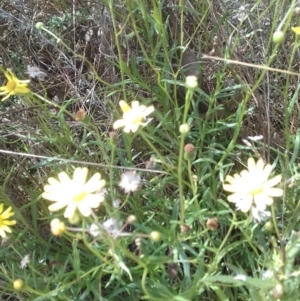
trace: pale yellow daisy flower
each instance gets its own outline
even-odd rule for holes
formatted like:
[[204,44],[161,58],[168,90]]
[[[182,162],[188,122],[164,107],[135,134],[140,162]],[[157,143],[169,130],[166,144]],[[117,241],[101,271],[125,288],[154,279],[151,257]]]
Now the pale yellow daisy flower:
[[281,175],[278,175],[271,179],[268,179],[272,171],[272,166],[268,164],[265,165],[262,159],[259,159],[256,163],[253,158],[248,158],[248,170],[244,170],[239,174],[234,174],[234,176],[227,175],[225,179],[229,184],[224,184],[223,187],[225,191],[231,192],[233,193],[227,197],[228,201],[235,203],[237,209],[247,213],[253,205],[258,211],[264,211],[267,205],[271,205],[273,202],[273,197],[279,197],[283,195],[283,189],[273,187],[281,181]]
[[12,208],[10,207],[8,207],[3,213],[4,205],[2,204],[0,204],[0,236],[3,238],[7,237],[5,232],[11,233],[12,232],[9,226],[17,224],[15,220],[8,220],[10,217],[14,215],[14,212],[12,212]]
[[57,211],[65,207],[64,217],[68,218],[72,218],[77,210],[86,217],[92,214],[92,208],[97,208],[104,199],[104,194],[100,192],[105,185],[105,180],[101,180],[101,176],[100,173],[95,173],[90,180],[86,182],[88,172],[88,168],[75,168],[72,180],[65,172],[58,173],[58,180],[51,177],[48,180],[48,184],[44,186],[44,193],[41,195],[46,199],[54,203],[49,206],[49,211]]
[[13,74],[11,70],[7,69],[7,71],[3,73],[7,79],[7,82],[5,86],[0,87],[0,95],[6,95],[5,97],[0,100],[4,101],[5,100],[11,96],[18,94],[26,94],[30,92],[30,89],[28,88],[28,84],[31,80],[20,80]]
[[121,100],[119,104],[123,113],[123,119],[118,120],[114,122],[113,126],[114,130],[119,128],[124,127],[124,132],[128,133],[131,132],[135,132],[138,130],[139,126],[143,126],[147,125],[149,121],[148,122],[144,122],[146,117],[151,114],[154,110],[154,106],[147,107],[144,105],[139,105],[139,101],[132,101],[131,106],[131,108],[125,101]]

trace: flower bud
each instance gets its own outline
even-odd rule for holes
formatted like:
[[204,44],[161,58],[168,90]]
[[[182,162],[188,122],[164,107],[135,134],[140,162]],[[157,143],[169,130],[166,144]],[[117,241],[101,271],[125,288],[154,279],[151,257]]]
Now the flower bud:
[[298,6],[297,6],[294,8],[294,12],[296,15],[300,15],[300,7]]
[[82,108],[81,108],[76,112],[75,116],[75,120],[78,121],[83,121],[85,118],[86,114],[84,109]]
[[169,264],[168,263],[168,268],[167,270],[169,277],[171,280],[175,279],[175,278],[177,275],[177,265],[173,263]]
[[149,238],[154,242],[159,242],[161,240],[161,236],[160,232],[156,231],[152,231],[150,234]]
[[182,124],[181,126],[180,124],[179,131],[180,133],[185,135],[189,133],[190,129],[190,126],[187,124]]
[[273,34],[273,42],[276,43],[282,43],[284,40],[284,33],[281,31],[275,31]]
[[141,247],[141,238],[136,238],[135,240],[135,244],[137,247]]
[[208,229],[210,230],[214,230],[218,228],[219,226],[219,225],[218,221],[216,217],[213,218],[209,219],[208,219],[206,224]]
[[193,181],[196,185],[198,181],[198,176],[194,174],[193,173],[192,178]]
[[180,226],[181,233],[188,233],[190,231],[190,227],[188,225],[184,224]]
[[184,152],[185,150],[184,157],[187,160],[193,160],[195,157],[196,152],[195,151],[195,146],[193,144],[189,143],[184,146]]
[[276,285],[272,291],[272,294],[274,298],[278,299],[282,296],[283,292],[283,288],[282,284],[276,284]]
[[197,90],[198,84],[198,80],[196,76],[192,75],[191,76],[187,76],[186,79],[185,85],[187,89],[194,91],[196,88]]
[[24,281],[20,279],[16,279],[13,283],[13,285],[14,289],[18,291],[22,289],[24,286]]
[[41,22],[37,22],[35,25],[35,27],[37,30],[41,30],[44,26],[45,25]]
[[56,218],[52,220],[50,224],[51,227],[51,231],[53,235],[57,236],[61,235],[65,232],[66,228],[65,224],[62,222],[57,218]]
[[127,218],[127,222],[128,224],[132,224],[132,223],[136,222],[137,219],[135,215],[129,215]]
[[269,240],[270,240],[270,242],[272,246],[274,249],[277,248],[277,238],[273,235],[272,235]]
[[264,227],[267,232],[272,232],[273,230],[273,226],[272,222],[269,221],[265,223]]
[[118,141],[118,134],[116,132],[112,131],[110,133],[109,131],[109,136],[111,145],[116,146]]

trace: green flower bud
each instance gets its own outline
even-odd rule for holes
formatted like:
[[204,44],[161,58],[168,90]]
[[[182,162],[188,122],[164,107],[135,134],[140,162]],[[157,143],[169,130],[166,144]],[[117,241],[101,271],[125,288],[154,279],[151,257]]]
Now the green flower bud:
[[180,133],[185,135],[189,133],[190,129],[190,126],[187,124],[183,124],[181,125],[180,125],[179,129]]
[[264,227],[267,232],[273,232],[273,226],[272,222],[269,221],[265,223]]
[[159,242],[161,240],[161,236],[160,232],[156,231],[152,231],[154,232],[151,232],[149,238],[154,242]]
[[44,26],[45,25],[41,22],[37,22],[35,25],[35,27],[37,30],[41,30]]
[[193,144],[189,143],[184,146],[184,158],[187,160],[193,160],[195,157],[196,152],[195,150],[195,146]]
[[273,42],[276,43],[282,43],[284,40],[284,33],[281,31],[277,31],[273,33]]
[[13,285],[14,289],[18,291],[22,289],[24,286],[24,281],[20,279],[16,279],[13,283]]
[[186,79],[185,85],[187,89],[194,91],[198,86],[198,80],[196,76],[192,75],[191,76],[187,76]]

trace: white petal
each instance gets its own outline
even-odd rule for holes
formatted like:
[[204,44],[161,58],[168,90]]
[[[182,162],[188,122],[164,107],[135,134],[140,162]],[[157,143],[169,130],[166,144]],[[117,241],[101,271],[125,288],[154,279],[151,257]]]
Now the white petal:
[[139,127],[140,124],[134,124],[131,126],[131,130],[133,133],[137,131]]
[[[262,205],[263,203],[266,208],[266,205],[271,205],[273,203],[273,199],[267,195],[265,191],[263,191],[263,192],[255,196],[254,197],[254,201],[259,209],[261,205],[262,206],[264,205]],[[265,210],[264,208],[263,210]]]
[[102,181],[100,181],[101,177],[100,173],[95,173],[92,177],[84,186],[84,191],[87,193],[92,193],[102,188],[101,183],[102,185]]
[[123,127],[127,125],[127,121],[123,119],[121,119],[116,121],[115,121],[113,125],[113,128],[116,129]]
[[[266,210],[267,202],[270,202],[270,200],[268,200],[268,197],[262,194],[254,196],[254,202],[257,208],[257,210],[262,211]],[[271,201],[272,203],[272,198]]]
[[104,197],[102,195],[96,194],[90,194],[88,195],[87,195],[84,201],[78,204],[84,203],[87,207],[93,208],[95,208],[99,207],[100,203],[104,201]]
[[[247,212],[249,211],[251,207],[253,202],[253,198],[252,195],[248,194],[243,197],[243,199],[239,199],[241,200],[235,202],[236,204],[237,209],[241,210],[243,212]],[[229,198],[228,199],[229,201]]]
[[69,203],[64,213],[64,217],[69,218],[73,217],[74,214],[76,210],[77,206],[78,205],[74,202],[69,202]]
[[244,171],[241,171],[240,176],[236,174],[234,175],[237,179],[240,178],[240,180],[250,177],[250,171],[246,170],[242,170]]
[[230,175],[228,175],[225,177],[225,181],[229,182],[230,184],[234,184],[236,180],[235,178]]
[[87,175],[88,173],[88,169],[86,168],[77,168],[74,170],[73,177],[73,181],[75,185],[78,185],[78,187],[83,187],[86,182]]
[[58,177],[62,185],[63,184],[67,184],[71,182],[69,181],[71,181],[69,177],[65,172],[62,172],[58,174]]
[[52,211],[57,211],[67,206],[68,202],[56,202],[56,203],[49,205],[48,210],[54,212]]
[[81,202],[79,203],[78,204],[78,209],[82,215],[86,217],[91,215],[91,211],[92,212],[90,207],[87,206],[85,202]]
[[237,189],[236,188],[234,185],[224,184],[223,187],[224,190],[230,192],[236,192]]
[[52,177],[51,176],[48,180],[48,183],[52,186],[60,186],[61,184],[58,180]]
[[153,106],[151,106],[147,108],[146,109],[143,113],[144,118],[145,117],[149,115],[153,112],[155,111],[153,110],[155,110]]
[[123,131],[126,133],[130,133],[131,129],[131,125],[128,125],[128,124],[124,127]]
[[250,173],[256,170],[256,166],[255,161],[252,157],[250,157],[247,162],[248,164],[247,163],[248,167],[248,170]]
[[131,104],[132,109],[136,109],[139,108],[139,101],[132,101]]
[[264,169],[261,173],[262,182],[263,181],[267,181],[267,180],[270,175],[272,171],[272,166],[268,164],[267,164]]
[[264,187],[269,188],[273,187],[279,183],[280,183],[280,182],[282,178],[282,176],[280,175],[278,175],[273,178],[269,180],[265,183],[264,182]]
[[268,188],[266,191],[267,194],[271,197],[279,197],[283,195],[283,190],[279,188]]
[[134,109],[134,113],[135,111],[137,115],[139,115],[143,116],[144,111],[148,108],[144,105],[142,105],[138,107],[139,108]]
[[[255,171],[260,173],[264,170],[264,166],[265,164],[263,160],[261,159],[259,159],[256,164]],[[252,159],[254,160],[253,157]]]
[[57,195],[50,193],[44,192],[42,195],[43,198],[50,201],[57,201]]

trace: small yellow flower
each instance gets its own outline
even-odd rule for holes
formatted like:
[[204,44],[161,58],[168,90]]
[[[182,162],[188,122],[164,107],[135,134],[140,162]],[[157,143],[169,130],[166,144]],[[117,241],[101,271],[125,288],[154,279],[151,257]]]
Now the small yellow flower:
[[64,213],[64,217],[68,218],[72,218],[77,210],[85,217],[91,215],[92,211],[92,208],[97,208],[104,199],[104,195],[101,190],[105,185],[105,180],[101,180],[101,176],[100,173],[95,173],[90,180],[86,182],[88,172],[88,168],[76,168],[74,171],[72,180],[64,171],[58,174],[58,180],[51,177],[48,180],[48,184],[44,186],[44,193],[41,195],[46,199],[54,203],[49,206],[49,211],[57,211],[65,207],[67,207]]
[[9,226],[17,224],[15,220],[8,220],[10,217],[14,215],[14,212],[12,212],[12,208],[10,207],[8,207],[3,213],[3,204],[0,204],[0,236],[3,238],[7,237],[5,232],[11,233],[12,232]]
[[300,27],[299,26],[297,27],[293,27],[291,28],[294,33],[298,35],[300,35]]
[[281,181],[281,175],[278,175],[273,178],[268,180],[272,170],[272,166],[268,164],[265,165],[262,159],[259,159],[256,164],[253,158],[248,158],[248,170],[243,170],[240,174],[236,174],[233,176],[227,175],[225,180],[230,184],[223,184],[224,190],[233,193],[227,197],[229,202],[235,203],[237,209],[247,213],[251,208],[254,205],[257,210],[264,211],[267,205],[271,205],[273,202],[273,197],[278,197],[283,195],[283,189],[273,187]]
[[154,110],[154,106],[147,107],[144,105],[139,105],[139,101],[132,101],[131,106],[131,108],[125,101],[121,100],[119,104],[123,113],[123,119],[118,120],[114,122],[113,127],[115,129],[122,127],[124,127],[124,132],[129,133],[131,130],[131,132],[135,132],[138,130],[139,126],[146,126],[149,121],[145,123],[144,121],[147,116],[151,114]]
[[30,92],[30,90],[27,85],[31,81],[27,80],[20,80],[13,74],[11,70],[7,69],[7,71],[3,73],[7,79],[7,82],[5,86],[0,87],[0,95],[6,95],[2,100],[2,101],[6,100],[10,96],[18,94],[26,94]]

